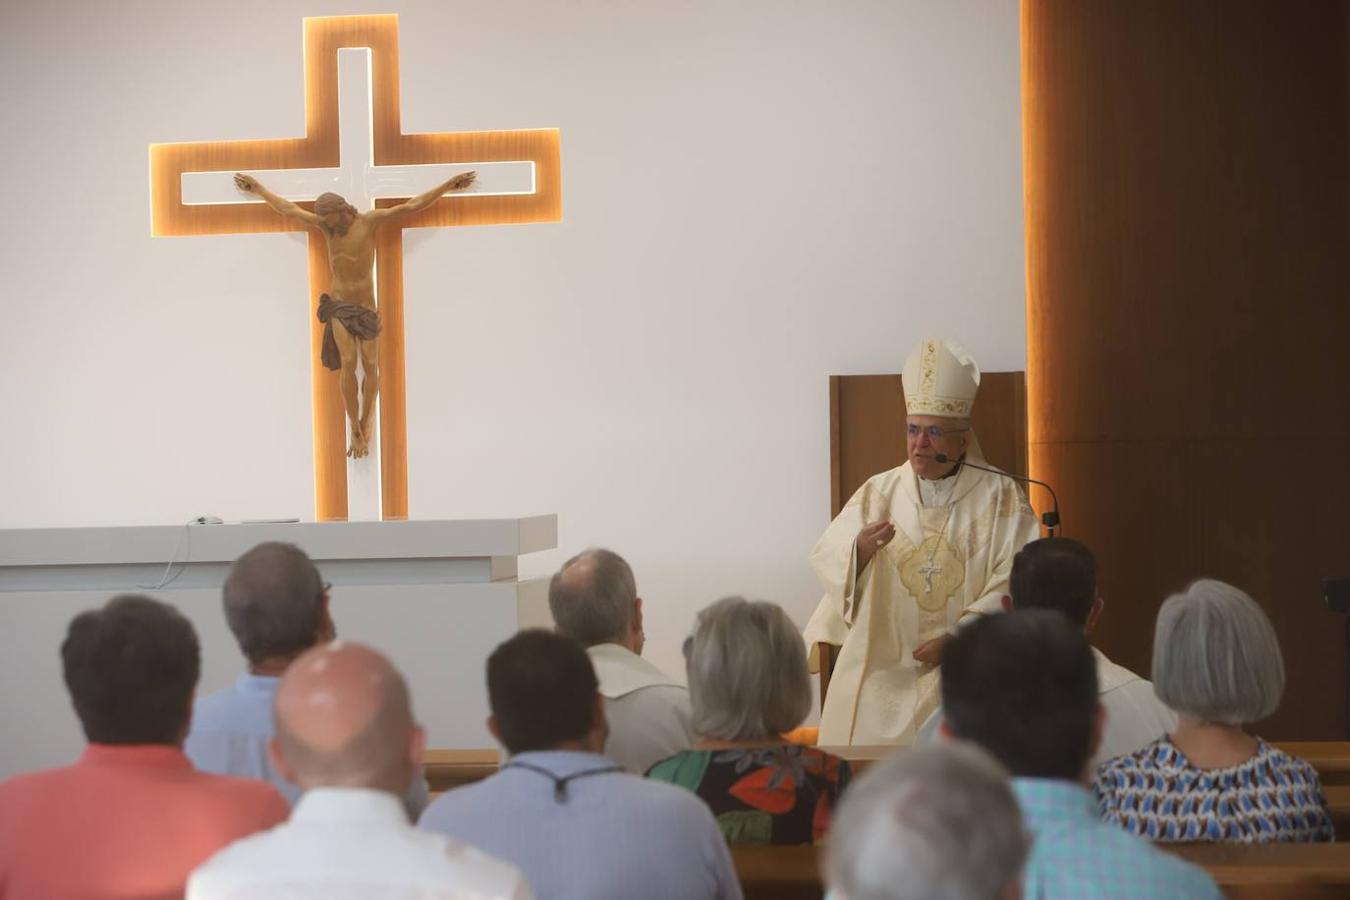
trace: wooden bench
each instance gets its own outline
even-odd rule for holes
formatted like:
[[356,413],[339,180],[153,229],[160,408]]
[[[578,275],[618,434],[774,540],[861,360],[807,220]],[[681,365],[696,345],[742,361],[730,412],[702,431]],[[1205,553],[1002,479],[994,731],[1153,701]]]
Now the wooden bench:
[[424,755],[424,770],[431,792],[437,794],[465,784],[484,779],[495,773],[499,767],[499,751],[495,749],[427,749]]
[[[1203,866],[1232,900],[1327,900],[1350,897],[1350,845],[1332,844],[1302,845],[1281,844],[1260,846],[1238,845],[1159,845],[1163,849]],[[747,900],[820,900],[824,891],[819,869],[821,849],[810,845],[778,847],[732,847],[732,857]]]
[[731,856],[746,900],[821,900],[824,894],[819,855],[823,850],[812,845],[789,846],[731,846]]
[[1277,742],[1273,745],[1288,753],[1305,759],[1317,770],[1324,785],[1350,785],[1350,742]]
[[1350,844],[1287,844],[1265,845],[1193,844],[1189,845],[1158,845],[1203,867],[1213,876],[1230,900],[1327,900],[1350,897]]

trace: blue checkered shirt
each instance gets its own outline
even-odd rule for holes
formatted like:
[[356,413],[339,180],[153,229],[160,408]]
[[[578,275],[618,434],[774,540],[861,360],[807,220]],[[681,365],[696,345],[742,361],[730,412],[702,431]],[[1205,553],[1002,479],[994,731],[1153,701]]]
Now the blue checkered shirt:
[[1141,839],[1101,820],[1091,792],[1081,785],[1062,780],[1016,778],[1011,782],[1034,842],[1024,869],[1023,900],[1046,898],[1091,898],[1098,900],[1160,900],[1167,898],[1202,900],[1223,897],[1213,880],[1201,869],[1155,847]]

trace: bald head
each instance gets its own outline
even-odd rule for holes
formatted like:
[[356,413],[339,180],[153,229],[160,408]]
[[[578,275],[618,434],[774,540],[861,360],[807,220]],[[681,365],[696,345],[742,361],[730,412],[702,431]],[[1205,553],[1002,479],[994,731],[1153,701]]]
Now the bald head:
[[413,720],[409,695],[404,678],[384,656],[369,647],[355,643],[339,642],[312,649],[296,659],[283,676],[275,701],[276,751],[285,774],[302,787],[365,787],[401,793],[406,787],[421,756],[422,733]]
[[549,594],[550,610],[558,630],[587,647],[608,642],[627,644],[634,630],[637,594],[635,580],[631,568],[621,556],[607,549],[592,548],[567,561],[551,580]]

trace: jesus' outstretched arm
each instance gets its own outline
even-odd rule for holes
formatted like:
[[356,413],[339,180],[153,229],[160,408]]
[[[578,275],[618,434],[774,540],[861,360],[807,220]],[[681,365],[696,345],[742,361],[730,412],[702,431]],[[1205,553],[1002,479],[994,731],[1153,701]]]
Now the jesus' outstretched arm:
[[257,196],[282,215],[311,227],[320,227],[322,223],[319,216],[271,192],[252,176],[236,172],[234,178],[235,184],[240,190]]
[[390,218],[403,216],[418,212],[430,206],[444,194],[464,191],[474,184],[477,178],[475,170],[454,176],[441,184],[396,206],[370,211],[377,218]]

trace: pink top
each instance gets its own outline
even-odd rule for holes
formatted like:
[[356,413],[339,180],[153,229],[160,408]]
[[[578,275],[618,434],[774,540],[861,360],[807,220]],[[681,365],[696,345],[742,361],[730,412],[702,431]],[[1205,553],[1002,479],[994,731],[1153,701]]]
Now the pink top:
[[178,747],[163,745],[118,746],[90,744],[75,765],[16,776],[0,784],[0,896],[7,900],[34,898],[181,898],[189,873],[218,850],[240,838],[283,822],[289,815],[288,805],[275,788],[266,782],[198,773]]

